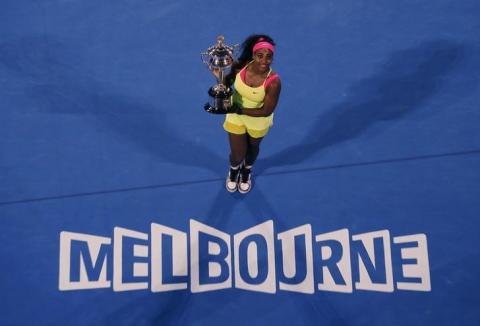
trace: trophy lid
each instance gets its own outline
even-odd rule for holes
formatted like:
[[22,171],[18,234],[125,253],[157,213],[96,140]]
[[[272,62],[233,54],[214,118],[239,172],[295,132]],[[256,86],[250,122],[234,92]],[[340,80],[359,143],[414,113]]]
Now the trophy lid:
[[213,67],[218,68],[224,68],[232,65],[234,56],[234,48],[224,44],[224,36],[221,35],[217,37],[217,43],[213,46],[209,48],[207,52],[210,58],[209,62]]

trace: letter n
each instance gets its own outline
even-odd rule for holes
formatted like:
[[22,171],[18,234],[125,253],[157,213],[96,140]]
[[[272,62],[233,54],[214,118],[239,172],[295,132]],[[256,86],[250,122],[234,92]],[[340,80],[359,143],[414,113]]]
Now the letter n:
[[356,254],[353,264],[358,266],[358,275],[355,283],[356,289],[385,292],[394,292],[392,260],[390,242],[390,234],[388,230],[382,230],[373,232],[365,233],[352,236],[352,247]]

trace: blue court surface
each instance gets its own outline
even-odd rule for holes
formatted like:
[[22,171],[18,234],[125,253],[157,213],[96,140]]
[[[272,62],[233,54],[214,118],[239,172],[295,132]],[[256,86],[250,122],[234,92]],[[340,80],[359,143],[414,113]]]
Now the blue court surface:
[[[480,325],[480,230],[480,4],[477,0],[331,1],[270,1],[75,0],[2,0],[0,4],[0,294],[0,325]],[[254,189],[246,195],[228,193],[224,188],[229,150],[222,117],[203,112],[208,90],[216,81],[199,57],[222,33],[228,44],[240,43],[254,32],[271,35],[277,44],[273,67],[281,76],[282,92],[272,128],[262,143],[260,156],[254,167]]]

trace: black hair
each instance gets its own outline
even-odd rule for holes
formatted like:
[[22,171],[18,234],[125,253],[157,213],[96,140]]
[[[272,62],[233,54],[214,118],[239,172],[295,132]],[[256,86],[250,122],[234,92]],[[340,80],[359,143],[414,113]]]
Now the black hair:
[[261,41],[267,42],[275,46],[275,42],[270,36],[261,34],[255,34],[247,37],[241,46],[241,54],[233,64],[231,70],[230,74],[226,76],[226,81],[227,85],[232,85],[234,81],[236,74],[248,63],[253,60],[253,48],[255,44]]

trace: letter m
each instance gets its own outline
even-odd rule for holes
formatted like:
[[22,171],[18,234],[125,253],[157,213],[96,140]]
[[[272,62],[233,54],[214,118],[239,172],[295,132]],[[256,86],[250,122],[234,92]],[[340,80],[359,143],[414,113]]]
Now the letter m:
[[96,236],[85,234],[62,231],[60,235],[59,279],[59,290],[72,290],[102,288],[107,288],[111,286],[111,281],[107,269],[110,265],[111,249],[111,238]]

